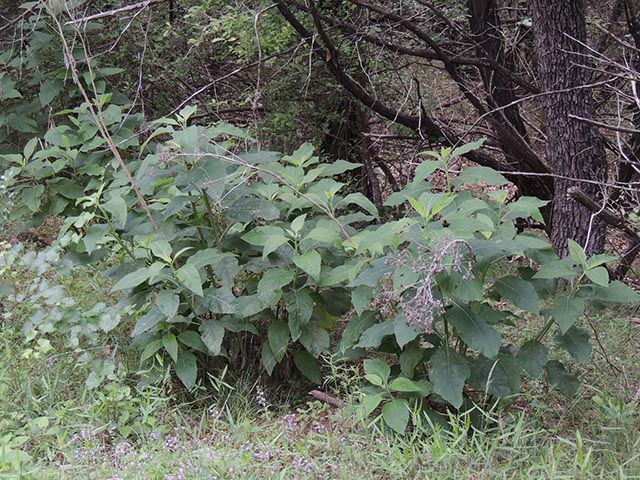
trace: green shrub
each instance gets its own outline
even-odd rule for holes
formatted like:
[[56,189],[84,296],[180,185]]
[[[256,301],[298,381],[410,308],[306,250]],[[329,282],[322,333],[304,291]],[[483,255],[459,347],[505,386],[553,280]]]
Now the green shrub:
[[[580,362],[591,355],[587,332],[573,325],[586,308],[638,300],[636,294],[622,283],[610,281],[604,264],[614,258],[600,255],[588,259],[578,244],[570,243],[570,258],[559,260],[546,240],[516,230],[515,219],[531,217],[541,222],[539,209],[545,202],[525,196],[509,202],[504,176],[484,167],[470,167],[454,178],[449,172],[449,160],[479,146],[480,142],[428,154],[435,158],[418,166],[413,181],[386,201],[388,207],[409,202],[411,213],[400,219],[376,225],[377,209],[362,194],[342,194],[345,186],[331,177],[360,166],[344,161],[322,164],[307,143],[290,155],[251,150],[252,139],[236,128],[225,124],[207,128],[188,124],[196,109],[187,107],[174,119],[160,119],[140,149],[140,159],[128,163],[136,187],[132,189],[126,172],[96,162],[91,171],[66,170],[77,187],[76,204],[67,201],[60,213],[68,215],[61,232],[61,241],[89,259],[102,251],[121,260],[111,271],[125,303],[139,315],[131,333],[141,350],[141,359],[171,368],[188,389],[195,387],[199,372],[222,360],[233,368],[250,368],[259,355],[261,367],[269,374],[286,358],[314,383],[323,381],[318,357],[331,353],[353,361],[369,352],[391,353],[392,365],[373,358],[363,363],[368,386],[362,406],[365,415],[382,405],[382,417],[394,431],[404,432],[413,410],[460,408],[471,391],[506,400],[519,393],[523,375],[534,379],[545,373],[549,383],[571,396],[579,384],[542,342],[554,328],[558,343]],[[47,149],[13,159],[21,182],[41,191],[52,205],[67,193],[51,188],[61,177],[33,175],[32,163],[48,156]],[[500,328],[510,325],[520,329],[528,322],[540,322],[537,333],[510,346],[503,341]],[[70,122],[86,130],[83,106],[70,112]],[[440,188],[428,179],[439,170],[447,182]],[[480,182],[490,188],[476,194],[464,186]],[[338,345],[332,349],[331,332],[342,333]],[[503,276],[505,260],[519,266]],[[338,327],[340,318],[349,318],[344,329]],[[61,146],[50,142],[48,149],[58,152]],[[88,144],[100,143],[94,131]]]

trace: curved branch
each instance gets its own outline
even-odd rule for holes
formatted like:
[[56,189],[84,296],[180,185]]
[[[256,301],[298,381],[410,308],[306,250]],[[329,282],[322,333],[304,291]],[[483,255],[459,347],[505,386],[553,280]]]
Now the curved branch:
[[[286,5],[284,0],[279,0],[276,4],[278,9],[284,17],[307,43],[318,56],[324,60],[327,67],[337,81],[356,99],[382,117],[432,137],[444,139],[446,144],[453,146],[461,143],[461,139],[448,129],[438,126],[431,117],[424,115],[411,115],[394,109],[376,99],[346,73],[340,67],[333,55],[327,56],[327,51],[332,52],[314,40],[314,35],[305,28]],[[477,151],[471,151],[464,156],[477,164],[501,170],[508,170],[507,166],[495,158]]]

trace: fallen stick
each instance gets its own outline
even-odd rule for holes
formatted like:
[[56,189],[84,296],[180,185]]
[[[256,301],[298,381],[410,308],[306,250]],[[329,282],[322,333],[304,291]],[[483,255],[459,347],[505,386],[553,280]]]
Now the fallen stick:
[[341,400],[326,393],[318,390],[313,390],[308,393],[315,398],[337,408],[342,408],[346,406],[346,403]]

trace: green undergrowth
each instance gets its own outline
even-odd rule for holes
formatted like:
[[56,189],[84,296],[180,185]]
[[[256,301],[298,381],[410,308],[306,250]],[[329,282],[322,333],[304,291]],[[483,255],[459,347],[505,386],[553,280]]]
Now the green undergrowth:
[[[89,328],[96,315],[82,315],[100,303],[114,303],[117,299],[109,293],[110,283],[91,267],[45,271],[41,277],[24,265],[3,271],[2,282],[20,286],[26,292],[39,289],[44,278],[49,288],[59,284],[73,301],[65,313],[75,313],[86,334],[73,336],[61,321],[50,334],[42,322],[35,337],[25,330],[38,302],[33,291],[25,303],[3,305],[0,333],[0,478],[67,479],[263,479],[447,478],[640,478],[640,374],[638,370],[640,330],[633,320],[638,312],[620,308],[583,320],[581,326],[598,336],[589,362],[571,364],[569,356],[565,360],[584,381],[577,396],[569,400],[539,380],[523,385],[523,392],[510,406],[478,407],[471,405],[449,417],[448,426],[413,413],[411,430],[403,437],[393,433],[374,415],[363,420],[352,405],[337,409],[309,397],[292,402],[287,389],[274,384],[277,380],[232,376],[228,371],[208,376],[192,394],[185,394],[170,377],[151,386],[146,380],[150,372],[142,370],[125,322],[111,329]],[[323,390],[355,404],[361,397],[352,368],[329,364]],[[48,313],[56,306],[41,304]]]

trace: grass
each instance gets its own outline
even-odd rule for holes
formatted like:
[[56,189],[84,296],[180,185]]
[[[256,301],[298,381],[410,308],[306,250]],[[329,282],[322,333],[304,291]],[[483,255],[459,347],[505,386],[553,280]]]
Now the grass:
[[[289,402],[260,379],[250,377],[210,376],[195,395],[187,396],[169,379],[151,386],[145,380],[151,372],[142,371],[129,340],[125,321],[115,328],[100,322],[102,313],[87,314],[96,302],[114,302],[108,292],[110,286],[91,269],[77,269],[63,277],[53,262],[39,275],[18,264],[0,271],[0,283],[25,293],[21,302],[4,304],[0,332],[0,478],[67,479],[350,479],[365,478],[386,479],[423,478],[432,479],[544,478],[553,479],[640,478],[640,373],[639,369],[640,327],[627,319],[636,313],[619,308],[589,319],[598,336],[590,362],[571,366],[584,381],[578,396],[569,400],[540,382],[533,383],[510,405],[482,412],[478,407],[451,417],[449,429],[431,424],[423,417],[414,418],[415,428],[404,438],[391,434],[375,421],[358,421],[351,408],[337,409],[316,401]],[[75,300],[66,312],[77,313],[55,321],[31,320],[38,309],[53,317],[57,303],[47,304],[37,293],[59,284]],[[357,398],[357,387],[350,372],[337,369],[328,377],[328,384],[343,384],[347,393]],[[473,426],[480,415],[487,426],[478,432]]]

